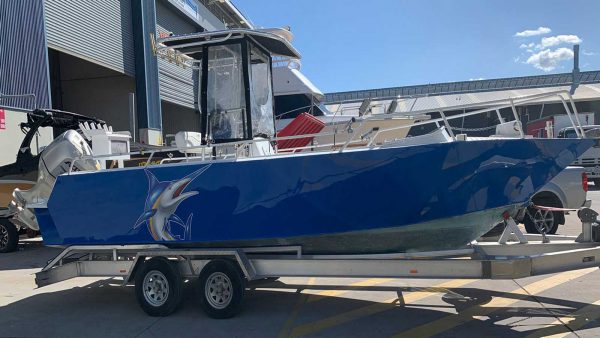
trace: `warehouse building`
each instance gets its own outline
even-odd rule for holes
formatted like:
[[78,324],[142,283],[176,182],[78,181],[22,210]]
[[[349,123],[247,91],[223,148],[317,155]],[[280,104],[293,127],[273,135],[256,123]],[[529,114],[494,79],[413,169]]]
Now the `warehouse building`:
[[154,56],[152,47],[154,38],[189,33],[234,28],[252,28],[251,24],[229,0],[89,0],[75,1],[53,0],[22,0],[16,1],[0,0],[0,117],[4,117],[4,129],[16,128],[16,124],[25,117],[17,111],[38,108],[50,108],[75,112],[109,121],[115,130],[129,130],[137,135],[136,140],[152,144],[162,144],[163,136],[182,129],[191,130],[199,129],[199,115],[194,106],[194,75],[191,69]]

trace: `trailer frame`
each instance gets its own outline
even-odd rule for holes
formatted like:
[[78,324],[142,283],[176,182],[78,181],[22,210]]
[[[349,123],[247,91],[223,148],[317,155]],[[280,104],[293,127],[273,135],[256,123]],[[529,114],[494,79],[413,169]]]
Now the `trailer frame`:
[[[502,235],[496,238],[474,241],[464,248],[455,250],[424,252],[357,255],[304,255],[300,246],[184,249],[170,248],[163,245],[114,245],[70,246],[49,262],[40,272],[36,273],[35,281],[38,288],[76,277],[119,277],[123,279],[123,285],[130,284],[136,280],[148,262],[158,260],[173,267],[178,279],[192,279],[203,275],[208,266],[218,265],[230,275],[231,285],[236,277],[243,281],[239,287],[244,288],[246,281],[284,277],[332,277],[377,278],[494,279],[512,279],[600,266],[600,239],[592,236],[593,223],[598,214],[589,208],[581,208],[578,213],[582,223],[582,234],[577,237],[571,236],[522,234],[512,218],[505,219],[507,225]],[[214,318],[227,318],[233,316],[236,311],[210,313],[213,308],[204,309]],[[152,315],[168,315],[172,310],[164,312],[147,312]],[[148,305],[137,296],[143,308]]]

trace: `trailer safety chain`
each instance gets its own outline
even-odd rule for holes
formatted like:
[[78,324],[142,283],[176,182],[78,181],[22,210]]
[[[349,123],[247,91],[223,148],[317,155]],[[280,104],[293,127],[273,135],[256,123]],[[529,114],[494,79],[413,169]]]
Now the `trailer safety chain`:
[[[548,213],[553,211],[547,210],[551,208],[551,207],[538,206],[532,203],[531,202],[529,206],[525,208],[525,211],[527,215],[531,220],[538,231],[542,236],[542,243],[549,243],[550,241],[547,236],[546,230],[547,230],[545,226],[541,225],[546,223],[543,220],[545,220]],[[534,217],[535,216],[530,213],[529,208],[539,209],[542,213],[542,220],[543,221],[537,222]]]

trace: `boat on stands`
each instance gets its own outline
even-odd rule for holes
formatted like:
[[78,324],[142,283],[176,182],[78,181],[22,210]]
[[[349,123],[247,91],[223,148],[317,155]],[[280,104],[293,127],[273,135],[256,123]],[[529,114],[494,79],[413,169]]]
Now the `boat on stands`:
[[[233,29],[162,38],[157,42],[157,54],[165,53],[199,71],[200,87],[197,109],[202,113],[201,133],[180,133],[176,148],[162,150],[179,151],[185,155],[143,167],[94,170],[103,156],[92,156],[73,132],[61,138],[61,147],[72,147],[67,163],[76,168],[59,175],[43,175],[38,183],[50,188],[49,195],[40,194],[26,206],[34,209],[46,246],[160,244],[174,248],[243,248],[247,247],[300,246],[304,254],[359,254],[442,250],[459,248],[478,238],[527,203],[533,194],[590,147],[595,141],[583,138],[580,124],[575,124],[578,138],[558,139],[537,139],[524,136],[518,120],[500,123],[493,138],[474,138],[453,134],[447,120],[496,111],[551,95],[569,98],[566,91],[494,102],[489,108],[457,115],[442,117],[389,128],[372,129],[369,133],[347,133],[345,142],[340,146],[310,144],[311,151],[278,150],[284,141],[312,139],[320,133],[279,136],[275,127],[271,65],[273,55],[296,58],[301,56],[286,39],[272,31]],[[421,124],[435,125],[433,133],[413,137],[376,141],[380,134]],[[576,122],[577,112],[574,105],[567,111]],[[365,115],[357,124],[377,118]],[[392,112],[389,117],[402,117]]]

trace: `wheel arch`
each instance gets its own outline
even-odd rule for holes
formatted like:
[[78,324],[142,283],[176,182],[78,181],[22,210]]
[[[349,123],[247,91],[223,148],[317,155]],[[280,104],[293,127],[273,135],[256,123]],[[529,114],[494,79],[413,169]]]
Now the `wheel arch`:
[[[545,189],[538,192],[531,198],[532,203],[541,206],[556,207],[561,208],[565,205],[564,201],[564,197],[562,193],[557,191],[554,189]],[[565,218],[564,213],[559,213],[557,223],[561,225],[565,223]]]

